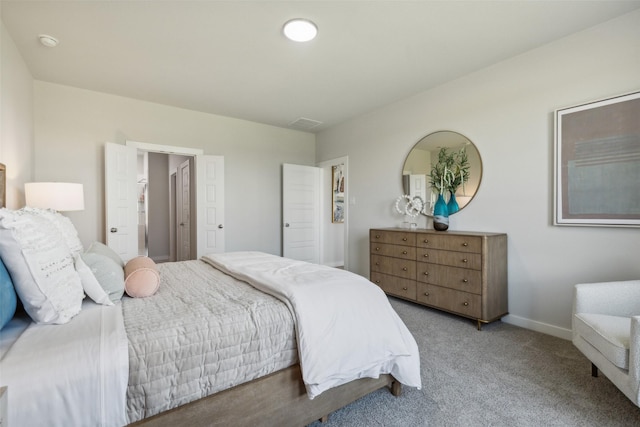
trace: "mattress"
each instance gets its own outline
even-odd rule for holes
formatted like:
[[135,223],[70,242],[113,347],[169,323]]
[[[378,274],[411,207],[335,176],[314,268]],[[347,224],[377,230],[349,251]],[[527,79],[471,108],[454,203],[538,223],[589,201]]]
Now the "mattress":
[[286,305],[277,299],[223,273],[200,260],[158,264],[161,286],[156,294],[147,298],[123,298],[122,305],[125,327],[129,343],[129,384],[127,390],[127,412],[130,423],[136,421],[285,368],[298,362],[293,317]]

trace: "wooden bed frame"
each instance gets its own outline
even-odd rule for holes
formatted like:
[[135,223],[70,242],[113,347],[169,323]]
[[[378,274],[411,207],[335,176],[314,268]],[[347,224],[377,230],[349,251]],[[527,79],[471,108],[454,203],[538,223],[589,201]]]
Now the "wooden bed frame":
[[380,388],[389,387],[394,396],[401,395],[401,384],[390,375],[382,375],[377,379],[359,379],[324,392],[312,400],[308,398],[302,379],[300,368],[298,364],[269,375],[212,395],[137,422],[129,426],[157,427],[170,425],[174,427],[221,426],[304,426],[317,420],[326,421],[330,413]]

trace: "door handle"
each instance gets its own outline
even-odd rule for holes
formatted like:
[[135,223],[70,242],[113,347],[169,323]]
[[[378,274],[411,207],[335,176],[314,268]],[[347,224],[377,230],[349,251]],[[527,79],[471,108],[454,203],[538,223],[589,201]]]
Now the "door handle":
[[111,234],[112,233],[116,233],[118,230],[117,228],[113,227],[110,229]]
[[218,227],[219,229],[223,229],[223,225],[221,224],[219,224]]
[[289,223],[285,223],[285,227],[290,227],[290,224]]
[[183,223],[178,224],[181,226],[182,226],[186,225]]

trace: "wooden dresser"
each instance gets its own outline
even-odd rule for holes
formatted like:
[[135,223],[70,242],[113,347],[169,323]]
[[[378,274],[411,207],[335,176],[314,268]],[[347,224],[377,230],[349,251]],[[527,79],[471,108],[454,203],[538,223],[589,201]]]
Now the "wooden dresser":
[[478,329],[485,323],[497,320],[508,313],[507,258],[507,235],[500,233],[462,232],[388,228],[388,229],[370,229],[370,280],[382,288],[387,294],[476,320]]

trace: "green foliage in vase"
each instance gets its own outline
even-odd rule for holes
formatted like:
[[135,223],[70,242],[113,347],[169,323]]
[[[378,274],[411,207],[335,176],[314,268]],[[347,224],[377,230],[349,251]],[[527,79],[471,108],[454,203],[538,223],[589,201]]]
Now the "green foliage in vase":
[[438,154],[438,162],[433,165],[429,175],[431,187],[441,194],[448,192],[455,193],[456,189],[467,182],[469,178],[469,166],[467,154],[464,147],[457,151],[448,151],[447,148],[441,148]]

